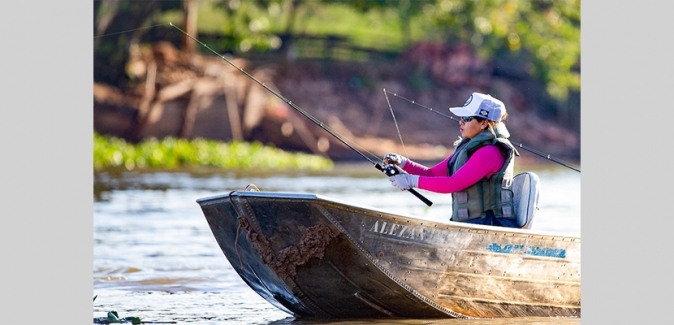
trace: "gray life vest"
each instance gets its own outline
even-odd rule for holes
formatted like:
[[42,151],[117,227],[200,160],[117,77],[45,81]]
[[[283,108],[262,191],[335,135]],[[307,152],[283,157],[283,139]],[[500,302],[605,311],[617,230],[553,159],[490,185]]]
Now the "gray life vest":
[[461,222],[474,219],[486,217],[487,211],[492,211],[494,217],[516,220],[513,202],[512,182],[514,175],[514,157],[520,155],[508,139],[509,134],[503,123],[499,123],[495,131],[496,137],[487,129],[472,139],[464,139],[458,144],[452,157],[448,162],[448,175],[451,176],[463,166],[474,152],[482,146],[492,144],[497,146],[506,159],[502,168],[488,179],[485,177],[473,185],[462,191],[452,193],[452,215],[451,220]]

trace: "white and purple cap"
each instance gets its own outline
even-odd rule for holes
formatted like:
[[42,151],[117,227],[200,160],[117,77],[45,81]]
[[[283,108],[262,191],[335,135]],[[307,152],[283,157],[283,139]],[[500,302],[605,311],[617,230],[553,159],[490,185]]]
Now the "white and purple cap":
[[473,92],[472,94],[462,107],[450,107],[449,110],[454,114],[458,116],[478,116],[493,121],[500,122],[506,111],[505,105],[499,100],[487,94]]

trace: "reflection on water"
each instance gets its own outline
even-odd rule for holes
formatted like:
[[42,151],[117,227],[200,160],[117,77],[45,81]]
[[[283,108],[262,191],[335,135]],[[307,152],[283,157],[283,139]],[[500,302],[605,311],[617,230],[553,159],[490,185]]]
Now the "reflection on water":
[[[121,317],[135,316],[147,321],[205,324],[408,324],[468,324],[466,320],[355,320],[346,322],[296,320],[271,305],[251,290],[231,267],[215,240],[197,203],[196,199],[242,189],[252,183],[264,191],[313,193],[352,204],[431,219],[446,220],[451,212],[450,196],[418,190],[435,204],[429,208],[411,193],[394,189],[383,175],[370,165],[337,165],[333,171],[320,173],[310,172],[230,172],[202,170],[175,172],[103,172],[95,174],[94,195],[93,295],[98,296],[94,302],[94,318],[105,317],[108,311],[116,310]],[[546,168],[535,170],[541,180],[540,209],[531,228],[580,235],[580,173],[564,168]],[[517,319],[517,324],[580,324],[580,319],[536,318]],[[471,325],[513,324],[512,320],[470,320]]]
[[270,325],[334,325],[338,324],[343,325],[369,325],[373,324],[414,325],[511,325],[515,324],[520,325],[548,325],[552,324],[567,325],[580,325],[580,319],[576,318],[542,317],[522,317],[520,318],[498,319],[403,319],[388,319],[384,320],[378,319],[344,320],[334,320],[318,321],[314,320],[308,321],[296,320],[288,318],[268,323]]

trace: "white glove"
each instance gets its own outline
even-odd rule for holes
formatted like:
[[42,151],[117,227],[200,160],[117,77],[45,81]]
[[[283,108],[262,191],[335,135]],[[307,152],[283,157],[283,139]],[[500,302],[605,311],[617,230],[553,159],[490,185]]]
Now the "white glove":
[[383,158],[383,163],[387,165],[390,164],[396,165],[402,168],[406,164],[407,160],[407,158],[401,155],[399,155],[395,153],[387,153]]
[[419,175],[413,175],[406,173],[401,173],[389,177],[389,181],[390,181],[392,185],[400,190],[407,190],[418,186]]

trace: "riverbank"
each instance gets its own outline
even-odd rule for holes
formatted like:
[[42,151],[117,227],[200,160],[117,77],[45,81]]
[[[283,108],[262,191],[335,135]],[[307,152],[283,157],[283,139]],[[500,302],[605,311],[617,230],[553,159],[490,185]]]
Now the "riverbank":
[[300,170],[331,170],[334,164],[329,158],[303,153],[290,153],[273,147],[265,146],[258,142],[249,143],[243,142],[234,142],[224,143],[212,140],[198,139],[188,140],[169,137],[160,140],[156,139],[147,139],[136,144],[128,143],[124,140],[119,138],[99,135],[95,132],[94,137],[93,161],[95,170],[100,170],[108,168],[123,168],[128,170],[139,169],[168,169],[198,167],[214,167],[232,170],[268,169],[273,170],[295,169]]
[[[560,159],[580,160],[580,133],[562,122],[545,120],[537,114],[546,104],[529,81],[509,79],[480,71],[479,78],[471,78],[470,70],[479,61],[470,53],[464,54],[470,64],[452,66],[451,74],[421,70],[419,58],[409,55],[387,62],[349,62],[306,60],[294,60],[282,58],[253,61],[233,58],[233,63],[247,71],[255,78],[293,103],[292,107],[219,58],[211,56],[185,55],[166,43],[157,43],[149,50],[136,55],[130,61],[128,70],[134,80],[126,89],[94,83],[94,129],[102,134],[114,135],[135,143],[151,137],[161,138],[171,136],[187,139],[202,138],[223,141],[261,142],[286,150],[322,155],[338,161],[363,159],[356,150],[369,155],[382,156],[388,152],[397,152],[418,160],[436,160],[444,158],[453,151],[452,143],[459,137],[458,122],[449,118],[447,107],[463,104],[472,91],[488,92],[504,101],[508,107],[509,117],[506,123],[512,135],[512,141]],[[313,121],[297,111],[297,106],[317,120]]]

